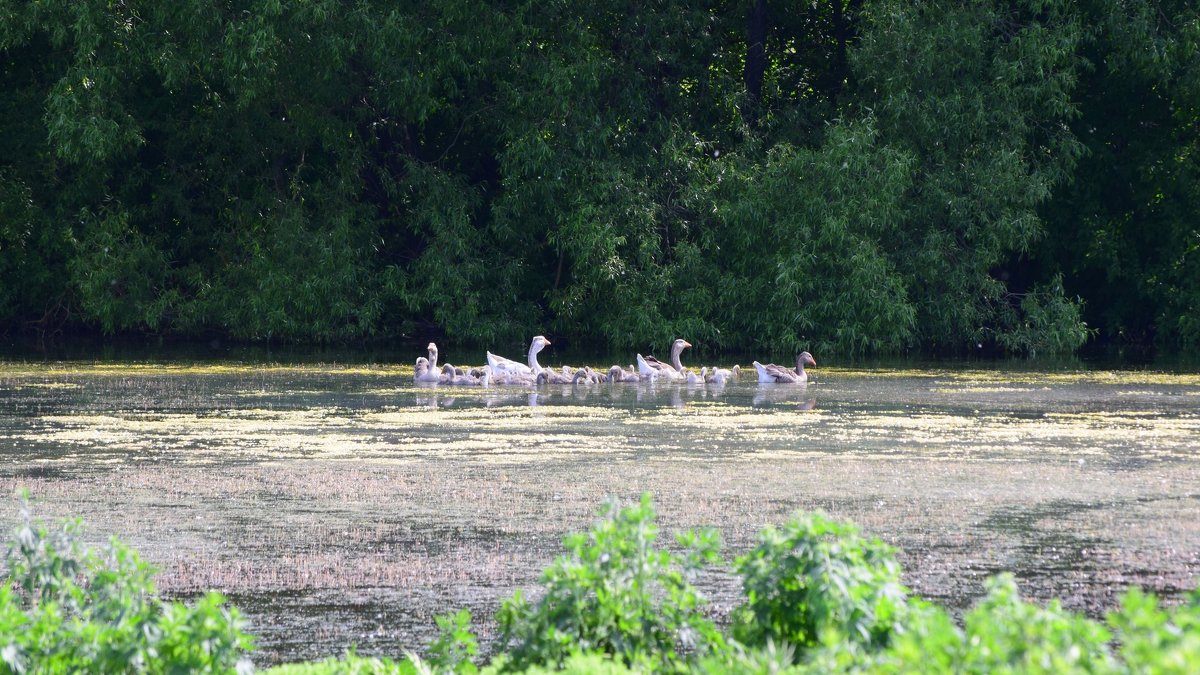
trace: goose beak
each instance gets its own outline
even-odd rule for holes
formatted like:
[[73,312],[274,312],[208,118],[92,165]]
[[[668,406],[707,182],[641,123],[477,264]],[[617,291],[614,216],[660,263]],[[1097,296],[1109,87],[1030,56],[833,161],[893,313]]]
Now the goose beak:
[[544,344],[549,345],[553,344],[552,343],[549,339],[543,338],[543,340]]
[[683,340],[683,345],[685,348],[689,348],[692,347],[692,344],[688,342],[685,340],[684,342]]

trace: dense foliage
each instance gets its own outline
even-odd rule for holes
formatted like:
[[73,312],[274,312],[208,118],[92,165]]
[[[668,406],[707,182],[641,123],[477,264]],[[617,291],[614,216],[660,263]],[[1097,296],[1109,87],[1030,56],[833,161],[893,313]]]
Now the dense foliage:
[[442,333],[466,341],[519,343],[538,332],[624,347],[660,345],[680,335],[705,348],[814,349],[850,352],[992,347],[1017,353],[1074,350],[1098,329],[1103,338],[1200,347],[1200,27],[1196,5],[1179,0],[1004,1],[824,0],[808,3],[445,0],[406,2],[311,0],[199,0],[112,2],[105,0],[0,1],[0,329],[49,334],[70,330],[315,341]]
[[620,510],[612,502],[603,508],[600,521],[586,534],[572,534],[564,541],[569,552],[544,572],[542,582],[544,592],[536,603],[530,604],[519,591],[500,608],[501,643],[511,668],[520,669],[538,664],[561,664],[575,651],[617,654],[655,671],[680,667],[686,655],[718,646],[722,638],[712,623],[700,615],[701,597],[688,581],[703,565],[716,561],[718,544],[715,532],[690,533],[679,538],[687,553],[681,557],[654,546],[658,534],[648,494],[639,505]]
[[226,607],[222,596],[210,592],[191,606],[159,600],[152,581],[153,569],[141,561],[136,553],[114,540],[105,552],[96,552],[80,545],[78,521],[68,521],[54,531],[31,520],[27,506],[21,510],[23,521],[14,532],[6,555],[4,583],[0,586],[0,673],[76,673],[80,672],[215,673],[253,670],[245,653],[251,644],[236,610]]
[[[530,604],[519,592],[504,604],[498,616],[502,634],[490,664],[478,664],[478,646],[466,610],[438,618],[439,635],[422,656],[406,652],[404,659],[355,655],[276,667],[270,673],[296,675],[548,672],[613,674],[641,672],[744,673],[1192,673],[1200,669],[1200,589],[1178,607],[1164,610],[1154,597],[1133,588],[1103,623],[1063,610],[1056,600],[1044,607],[1023,601],[1010,574],[989,579],[985,597],[958,622],[945,610],[909,596],[892,549],[876,539],[864,539],[854,526],[816,514],[799,514],[782,527],[763,530],[756,546],[734,563],[747,595],[727,636],[706,619],[704,597],[693,584],[696,572],[718,559],[716,535],[707,531],[680,534],[681,554],[658,548],[653,506],[647,498],[624,509],[610,503],[588,533],[567,536],[567,553],[544,572],[539,600]],[[236,611],[224,608],[220,597],[211,593],[191,608],[157,599],[148,568],[115,540],[104,557],[80,548],[76,521],[55,532],[33,523],[26,515],[12,537],[0,599],[0,672],[228,672],[252,670],[244,655],[249,645]]]

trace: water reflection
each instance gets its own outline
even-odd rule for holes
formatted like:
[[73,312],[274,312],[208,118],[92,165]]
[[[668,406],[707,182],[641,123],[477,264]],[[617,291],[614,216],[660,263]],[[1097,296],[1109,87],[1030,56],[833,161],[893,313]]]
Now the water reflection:
[[806,410],[815,408],[815,400],[805,385],[685,383],[642,381],[644,382],[525,386],[503,385],[484,389],[448,386],[431,383],[417,383],[413,385],[413,405],[420,407],[445,408],[568,405],[594,405],[633,408],[683,408],[695,402],[721,402],[733,405],[751,405],[757,407],[784,406]]
[[810,410],[815,408],[816,400],[809,396],[807,383],[796,384],[759,383],[752,399],[752,405],[756,407],[767,407],[777,405],[798,403],[798,408],[802,410]]

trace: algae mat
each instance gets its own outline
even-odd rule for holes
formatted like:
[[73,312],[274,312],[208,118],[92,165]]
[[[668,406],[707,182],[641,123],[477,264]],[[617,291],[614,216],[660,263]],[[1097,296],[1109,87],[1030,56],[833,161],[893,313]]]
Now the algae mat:
[[[223,590],[246,612],[260,638],[256,661],[265,664],[340,653],[354,643],[362,653],[399,653],[401,646],[419,648],[431,634],[432,616],[465,606],[473,610],[485,641],[500,598],[535,584],[538,573],[558,553],[562,534],[588,526],[601,500],[654,493],[664,530],[713,525],[721,529],[729,557],[749,547],[756,531],[798,509],[822,508],[901,548],[907,584],[924,597],[963,608],[979,595],[986,575],[1011,569],[1032,598],[1061,597],[1069,608],[1102,613],[1129,584],[1139,584],[1174,599],[1197,584],[1200,549],[1200,377],[1184,373],[1088,371],[1044,373],[998,369],[875,370],[821,369],[818,381],[801,388],[740,382],[721,388],[682,385],[459,389],[414,386],[406,367],[146,364],[6,364],[0,364],[0,481],[9,493],[28,487],[41,517],[83,516],[96,543],[115,533],[160,568],[159,588],[184,598],[208,587]],[[701,580],[718,620],[737,602],[737,580],[717,569]],[[15,501],[0,507],[7,523],[17,518]]]

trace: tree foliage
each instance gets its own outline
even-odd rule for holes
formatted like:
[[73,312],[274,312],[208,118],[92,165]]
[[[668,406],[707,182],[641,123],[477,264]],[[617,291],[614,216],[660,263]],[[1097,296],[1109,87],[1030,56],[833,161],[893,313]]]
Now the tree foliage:
[[1106,338],[1153,336],[1178,346],[1200,345],[1196,159],[1200,26],[1191,4],[1147,2],[824,0],[812,3],[491,1],[181,0],[173,3],[0,0],[0,265],[0,325],[14,331],[92,330],[308,342],[439,333],[474,342],[522,342],[538,331],[623,347],[663,344],[680,335],[708,348],[815,349],[860,352],[991,347],[1014,352],[1071,351],[1090,336],[1084,317]]

